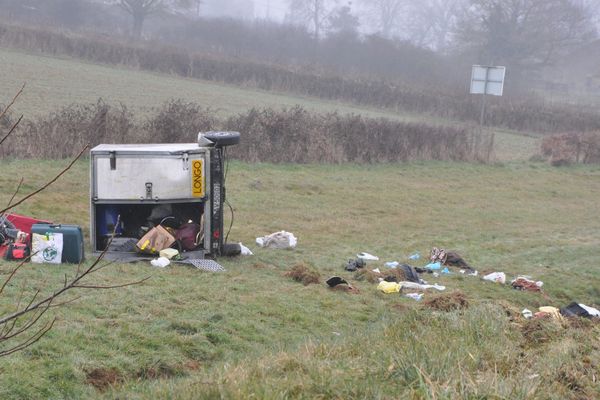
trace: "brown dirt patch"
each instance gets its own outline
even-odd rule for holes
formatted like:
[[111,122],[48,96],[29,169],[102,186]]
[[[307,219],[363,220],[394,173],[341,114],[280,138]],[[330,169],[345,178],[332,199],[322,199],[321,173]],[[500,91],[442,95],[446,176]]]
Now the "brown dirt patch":
[[191,371],[196,371],[200,369],[201,368],[201,364],[197,361],[193,360],[187,360],[183,365],[184,368]]
[[294,280],[301,283],[306,286],[310,284],[318,284],[320,280],[320,274],[313,269],[303,264],[297,264],[289,271],[284,274],[287,277],[289,277]]
[[104,368],[97,368],[90,371],[86,372],[86,383],[91,385],[95,387],[98,391],[104,391],[111,387],[113,387],[123,382],[124,378],[119,371],[113,368],[108,369]]
[[329,288],[330,290],[335,291],[349,293],[357,294],[360,293],[359,289],[353,286],[352,286],[345,284],[340,284],[333,287]]
[[521,332],[526,344],[531,345],[536,345],[549,342],[559,337],[562,332],[562,328],[559,322],[551,319],[534,318],[526,321],[521,327]]
[[359,281],[366,281],[370,283],[379,283],[379,278],[383,279],[389,276],[395,276],[398,282],[405,281],[406,279],[404,272],[400,269],[381,269],[381,273],[374,272],[370,269],[364,268],[356,271],[354,278]]
[[594,328],[594,326],[598,326],[600,323],[600,319],[591,319],[579,317],[566,317],[565,320],[569,327],[575,329],[590,330]]
[[161,362],[147,367],[145,367],[139,370],[135,373],[135,378],[143,380],[154,380],[164,378],[169,378],[177,376],[183,375],[182,366],[172,366]]
[[518,321],[525,318],[522,315],[520,308],[517,307],[507,301],[503,300],[499,300],[495,303],[497,304],[501,307],[511,322]]
[[465,309],[469,307],[469,302],[466,296],[460,291],[454,291],[456,292],[442,294],[426,299],[423,303],[425,306],[439,311],[443,311],[447,312],[456,310]]

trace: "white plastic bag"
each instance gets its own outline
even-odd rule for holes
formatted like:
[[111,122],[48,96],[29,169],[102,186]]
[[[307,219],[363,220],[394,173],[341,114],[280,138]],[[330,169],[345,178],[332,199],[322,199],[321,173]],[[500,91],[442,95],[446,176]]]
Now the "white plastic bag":
[[160,258],[155,259],[150,262],[152,266],[160,268],[164,268],[168,266],[170,264],[170,260],[168,258],[164,257],[158,257]]
[[241,250],[241,255],[245,256],[249,256],[253,255],[253,253],[249,248],[245,246],[240,242],[239,243]]
[[32,236],[32,254],[31,261],[34,263],[44,263],[59,264],[61,263],[63,248],[63,233],[48,233],[44,235],[33,233]]
[[506,282],[506,276],[504,272],[495,272],[487,275],[483,277],[484,280],[505,284]]
[[366,261],[378,261],[379,259],[380,258],[369,253],[363,252],[356,254],[356,257],[362,259]]
[[263,237],[256,238],[256,243],[261,247],[267,247],[281,249],[291,248],[295,248],[297,243],[297,239],[292,233],[284,231],[280,231]]

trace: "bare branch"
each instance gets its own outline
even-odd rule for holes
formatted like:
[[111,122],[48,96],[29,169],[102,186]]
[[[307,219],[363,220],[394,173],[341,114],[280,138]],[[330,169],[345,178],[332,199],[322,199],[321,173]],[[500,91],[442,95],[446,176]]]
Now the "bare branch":
[[18,193],[24,181],[24,178],[22,177],[16,189],[10,199],[7,205],[7,207],[10,207],[12,203],[12,202]]
[[21,115],[14,125],[13,125],[9,131],[0,141],[0,145],[2,145],[7,138],[13,133],[23,118],[23,115]]
[[27,257],[19,263],[19,265],[14,269],[11,272],[9,276],[5,281],[0,289],[0,293],[1,295],[3,291],[6,286],[12,279],[16,273],[30,258],[31,257]]
[[148,276],[138,281],[119,285],[102,286],[94,285],[76,285],[72,286],[73,288],[77,288],[98,289],[108,289],[121,288],[135,285],[140,284],[150,279],[151,277],[152,276]]
[[23,92],[26,84],[24,82],[21,88],[16,94],[13,98],[12,100],[5,108],[1,113],[0,111],[0,120],[10,109]]
[[53,319],[50,323],[47,324],[35,334],[31,337],[22,343],[7,350],[0,351],[0,357],[2,357],[24,349],[32,345],[38,341],[47,333],[51,330],[56,320],[57,319]]

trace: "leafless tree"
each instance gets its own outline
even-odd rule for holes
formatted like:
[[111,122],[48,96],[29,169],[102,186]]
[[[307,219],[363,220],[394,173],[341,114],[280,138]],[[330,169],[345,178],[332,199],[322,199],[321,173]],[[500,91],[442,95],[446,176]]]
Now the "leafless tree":
[[288,0],[289,8],[289,18],[293,22],[306,24],[310,26],[313,32],[315,40],[319,40],[325,27],[326,22],[330,12],[330,0]]
[[389,39],[393,36],[394,31],[398,29],[400,24],[401,19],[406,12],[409,5],[408,0],[372,0],[365,3],[369,13],[372,17],[382,36]]
[[[139,284],[150,278],[148,277],[138,281],[115,285],[100,285],[86,281],[89,277],[109,264],[101,264],[106,250],[88,267],[82,269],[82,263],[78,267],[76,273],[70,278],[65,274],[63,285],[49,294],[42,295],[39,289],[25,302],[25,286],[23,286],[16,300],[16,305],[13,311],[0,314],[0,357],[6,356],[29,347],[38,341],[52,329],[56,319],[44,320],[44,316],[51,308],[61,306],[76,300],[79,297],[73,297],[63,302],[63,297],[75,289],[112,289]],[[77,156],[59,173],[42,186],[17,201],[13,201],[17,195],[24,179],[21,179],[7,206],[0,211],[0,216],[46,189],[69,170],[88,148],[86,145]],[[6,288],[12,284],[18,272],[26,263],[29,259],[25,259],[9,272],[7,277],[0,287],[0,296],[4,295]],[[23,116],[7,130],[0,141],[0,146],[14,133]],[[8,105],[0,113],[0,120],[7,114],[23,91],[24,85]]]
[[406,11],[404,24],[406,31],[406,38],[416,45],[442,51],[446,49],[459,17],[464,11],[468,2],[465,0],[422,0],[418,2],[411,2]]
[[457,45],[475,52],[482,62],[502,63],[510,66],[517,73],[549,65],[565,50],[584,43],[593,37],[593,27],[584,9],[569,0],[472,0],[468,12],[464,14],[456,29],[456,41]]
[[113,3],[117,4],[132,17],[132,36],[137,39],[141,38],[144,23],[147,17],[152,14],[161,11],[173,11],[182,8],[188,9],[195,3],[199,9],[201,1],[195,0],[111,0]]

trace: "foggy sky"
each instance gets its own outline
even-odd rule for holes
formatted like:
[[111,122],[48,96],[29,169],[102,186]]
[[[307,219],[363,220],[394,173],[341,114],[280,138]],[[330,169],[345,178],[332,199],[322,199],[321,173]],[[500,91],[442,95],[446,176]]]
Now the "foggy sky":
[[255,18],[268,18],[277,21],[282,22],[287,11],[288,5],[285,0],[253,0],[255,7]]

